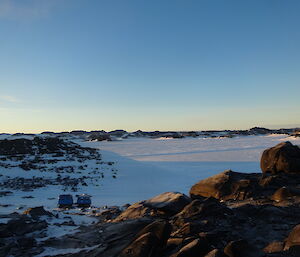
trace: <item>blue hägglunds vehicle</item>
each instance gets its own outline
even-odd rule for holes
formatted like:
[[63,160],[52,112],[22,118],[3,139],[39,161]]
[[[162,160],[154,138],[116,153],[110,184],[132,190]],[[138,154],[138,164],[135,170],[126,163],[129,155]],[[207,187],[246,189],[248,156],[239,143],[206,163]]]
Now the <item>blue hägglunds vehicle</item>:
[[72,207],[73,203],[73,199],[72,195],[68,194],[63,194],[65,195],[59,195],[58,205],[60,209],[61,208]]
[[77,199],[77,206],[80,207],[90,207],[91,205],[91,196],[87,194],[82,194],[80,195],[76,195]]

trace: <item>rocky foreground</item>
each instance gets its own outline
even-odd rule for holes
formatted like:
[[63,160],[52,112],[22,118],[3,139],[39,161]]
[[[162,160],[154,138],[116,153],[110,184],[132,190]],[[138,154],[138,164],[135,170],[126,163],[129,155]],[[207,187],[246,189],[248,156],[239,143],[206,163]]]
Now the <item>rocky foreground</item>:
[[[174,192],[167,192],[150,199],[136,203],[123,210],[119,208],[112,208],[93,216],[98,219],[94,224],[79,227],[73,235],[66,235],[49,238],[42,235],[50,222],[57,218],[53,213],[46,211],[41,207],[29,209],[22,214],[15,213],[6,216],[9,221],[0,225],[0,256],[35,256],[41,254],[47,249],[73,249],[54,256],[147,257],[221,257],[300,256],[300,149],[287,141],[265,151],[262,156],[261,163],[262,173],[243,174],[228,170],[215,176],[200,181],[191,188],[189,196]],[[64,221],[72,226],[72,221]],[[63,222],[57,225],[63,226]]]

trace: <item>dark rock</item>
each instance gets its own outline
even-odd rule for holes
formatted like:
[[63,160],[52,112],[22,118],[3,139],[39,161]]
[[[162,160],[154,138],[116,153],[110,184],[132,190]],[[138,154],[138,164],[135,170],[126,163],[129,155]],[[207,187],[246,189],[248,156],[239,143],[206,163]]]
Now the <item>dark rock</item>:
[[159,242],[158,240],[152,233],[148,232],[148,233],[142,235],[138,238],[121,252],[120,257],[153,257],[155,256],[156,248]]
[[179,193],[169,192],[161,194],[150,199],[136,203],[130,206],[117,217],[114,221],[115,222],[131,219],[135,219],[148,216],[156,217],[160,217],[173,215],[183,209],[186,205],[190,203],[190,198],[183,194]]
[[272,196],[271,199],[275,201],[282,201],[287,200],[295,196],[300,196],[300,190],[296,188],[292,188],[286,187],[285,186],[276,190]]
[[262,250],[266,253],[274,253],[283,251],[284,247],[284,243],[280,241],[274,241],[270,243]]
[[24,237],[22,238],[17,240],[18,246],[21,248],[26,249],[31,248],[37,245],[37,243],[35,239],[31,237]]
[[264,151],[261,158],[261,169],[263,173],[272,173],[274,174],[282,172],[287,173],[300,173],[300,151],[299,147],[294,145],[289,142],[284,142],[275,146]]
[[112,141],[111,136],[109,134],[105,133],[106,134],[100,133],[92,133],[88,138],[90,139],[88,140],[104,141]]
[[[101,238],[101,244],[97,248],[81,256],[96,256],[107,257],[118,256],[123,251],[125,255],[124,249],[129,246],[137,239],[136,236],[143,228],[153,222],[153,220],[146,218],[141,219],[127,220],[122,222],[116,223],[110,223],[104,224],[97,228],[100,232]],[[156,238],[153,234],[152,237]],[[86,240],[83,237],[82,240]],[[95,239],[98,240],[99,245],[99,239]]]
[[98,214],[96,214],[97,217],[102,219],[104,221],[112,220],[117,218],[121,213],[121,210],[118,208],[110,208],[110,209],[103,211]]
[[149,232],[155,236],[158,240],[159,242],[159,246],[162,247],[167,243],[167,241],[169,238],[172,228],[169,222],[168,222],[164,220],[157,220],[152,223],[148,225],[140,231],[137,235],[137,237],[138,237]]
[[143,228],[137,235],[135,240],[127,247],[123,250],[120,256],[135,256],[140,257],[145,256],[155,256],[159,255],[166,244],[171,232],[171,225],[167,221],[161,220],[157,220]]
[[170,251],[168,252],[172,251],[177,248],[181,246],[182,246],[184,240],[183,238],[175,237],[171,237],[173,238],[169,238],[166,245],[166,251]]
[[271,130],[266,128],[260,127],[254,127],[250,129],[249,130],[250,134],[257,135],[269,134],[273,131]]
[[11,195],[14,193],[10,191],[0,191],[0,197]]
[[20,218],[11,220],[6,224],[0,224],[0,238],[4,238],[14,236],[21,236],[32,232],[41,230],[47,227],[47,222],[44,221],[36,222],[29,220],[23,217]]
[[172,255],[172,257],[194,257],[203,256],[209,252],[210,250],[210,248],[206,241],[202,239],[196,239],[182,247],[178,252]]
[[212,216],[217,217],[223,216],[225,215],[232,214],[232,211],[227,207],[223,204],[213,198],[208,198],[202,201],[198,200],[193,201],[185,207],[182,211],[175,216],[175,218],[182,218],[186,220],[198,220],[201,218]]
[[232,241],[228,243],[224,249],[224,253],[229,257],[259,257],[263,256],[263,253],[261,252],[253,246],[249,244],[246,240],[239,240],[237,241]]
[[291,246],[287,252],[287,256],[292,257],[299,257],[300,255],[300,245],[293,245],[295,246]]
[[144,202],[139,202],[134,204],[129,207],[124,211],[115,219],[114,218],[114,222],[118,222],[126,220],[135,219],[136,219],[147,216],[151,216],[151,208],[147,207],[142,203]]
[[23,214],[29,215],[34,218],[37,218],[41,216],[47,216],[51,217],[54,215],[50,212],[45,210],[43,206],[38,206],[40,207],[36,207],[30,208],[24,211]]
[[237,199],[242,200],[253,196],[259,191],[258,178],[257,174],[247,174],[235,172],[228,170],[216,175],[200,181],[193,186],[190,191],[190,195],[192,199],[207,197],[213,197],[217,199],[222,199],[226,200],[231,199]]
[[172,234],[172,236],[177,237],[186,237],[196,235],[201,231],[202,231],[206,229],[208,225],[207,222],[209,221],[205,220],[198,221],[192,222],[185,222],[182,220],[176,220],[176,222],[174,225],[176,226],[177,230],[175,230]]
[[147,200],[144,203],[144,205],[154,209],[157,209],[166,212],[166,213],[175,214],[182,210],[185,206],[191,202],[191,199],[187,196],[181,193],[175,192],[166,192]]
[[300,246],[300,224],[296,226],[295,226],[289,234],[286,240],[286,241],[285,245],[284,250],[288,250],[293,246]]
[[275,201],[279,201],[286,200],[292,196],[292,195],[289,190],[285,187],[282,187],[275,191],[276,192],[272,195],[271,199]]
[[206,255],[203,257],[225,257],[223,253],[219,250],[217,249],[215,249],[211,251]]

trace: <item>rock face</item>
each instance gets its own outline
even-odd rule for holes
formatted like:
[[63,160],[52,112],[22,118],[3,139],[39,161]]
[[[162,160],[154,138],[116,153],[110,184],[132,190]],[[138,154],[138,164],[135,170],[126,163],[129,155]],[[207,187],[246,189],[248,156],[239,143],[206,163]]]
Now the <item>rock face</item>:
[[191,188],[190,192],[191,198],[195,199],[200,197],[213,197],[217,199],[244,199],[253,195],[256,191],[258,186],[257,181],[257,175],[253,174],[244,174],[235,172],[228,170],[219,174],[200,181]]
[[171,225],[167,222],[162,220],[157,220],[159,221],[155,221],[147,226],[138,233],[135,240],[127,247],[121,252],[120,257],[138,257],[159,256],[163,249],[170,235],[172,229]]
[[270,173],[275,174],[280,172],[289,173],[300,173],[300,148],[294,145],[289,142],[283,142],[271,148],[265,150],[262,155],[261,160],[261,169],[263,173]]
[[166,192],[145,201],[142,201],[134,204],[129,207],[114,220],[114,222],[117,222],[125,220],[133,219],[150,216],[155,217],[164,217],[176,214],[177,213],[182,210],[185,206],[191,202],[191,199],[187,196],[181,193],[175,192]]
[[238,240],[236,241],[231,241],[224,249],[224,253],[229,257],[259,257],[263,256],[261,251],[260,251],[253,246],[248,244],[248,242],[244,240]]
[[291,232],[290,233],[286,241],[285,246],[285,250],[289,250],[292,247],[297,245],[300,246],[300,224],[296,226],[295,226]]
[[168,192],[161,194],[146,201],[145,202],[144,204],[149,207],[163,211],[174,214],[177,213],[182,210],[185,206],[191,202],[190,198],[185,195],[181,193],[175,192]]

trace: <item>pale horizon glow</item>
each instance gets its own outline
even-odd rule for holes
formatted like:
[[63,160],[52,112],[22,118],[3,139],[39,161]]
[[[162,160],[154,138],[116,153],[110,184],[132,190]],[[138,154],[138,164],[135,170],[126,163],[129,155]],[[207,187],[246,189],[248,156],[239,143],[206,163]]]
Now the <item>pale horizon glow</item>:
[[248,129],[255,126],[271,128],[285,128],[300,127],[300,29],[300,2],[295,0],[285,1],[275,0],[255,1],[203,1],[193,0],[186,2],[180,0],[152,1],[103,1],[93,0],[86,2],[78,0],[0,0],[0,32],[3,36],[0,45],[0,133],[39,133],[44,131],[101,130],[111,131],[116,129],[152,131],[157,130],[187,131],[199,130]]

